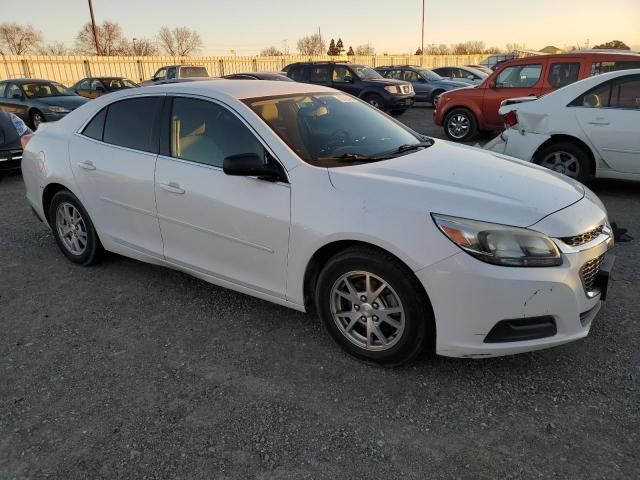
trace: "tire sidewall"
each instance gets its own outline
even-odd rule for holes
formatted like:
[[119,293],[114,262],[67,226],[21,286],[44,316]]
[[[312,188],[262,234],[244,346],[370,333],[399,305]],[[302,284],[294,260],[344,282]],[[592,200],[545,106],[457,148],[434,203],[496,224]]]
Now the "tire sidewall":
[[[363,100],[375,108],[377,108],[381,111],[385,111],[385,106],[383,97],[379,95],[374,93],[371,93],[364,96]],[[379,107],[376,107],[369,102],[374,98],[379,105]]]
[[[49,207],[48,218],[56,243],[64,255],[73,262],[82,265],[89,265],[95,263],[98,259],[102,250],[101,244],[94,226],[86,210],[76,196],[68,191],[60,191],[54,195]],[[87,232],[87,247],[81,255],[75,255],[68,251],[64,245],[59,235],[56,222],[56,214],[58,206],[64,202],[72,204],[80,213],[84,222]]]
[[445,92],[445,90],[444,90],[438,89],[440,90],[435,90],[432,94],[430,99],[430,103],[432,103],[432,105],[435,105],[436,98],[440,96],[441,94]]
[[[427,338],[432,319],[430,306],[424,300],[423,295],[418,289],[411,276],[382,256],[378,258],[372,255],[351,252],[340,254],[329,262],[319,275],[316,290],[316,309],[325,327],[333,338],[342,348],[355,357],[365,361],[391,366],[407,362],[417,356],[427,344]],[[350,342],[342,333],[336,325],[331,312],[331,289],[339,277],[348,272],[364,270],[374,274],[385,280],[393,289],[399,297],[405,311],[405,326],[400,340],[390,349],[383,351],[367,351]]]
[[35,115],[39,115],[41,119],[40,123],[44,123],[44,115],[39,110],[35,109],[32,109],[29,115],[29,122],[34,131],[35,132],[39,126],[40,125],[36,126],[35,123],[34,119]]
[[[444,130],[445,134],[449,139],[453,141],[458,142],[468,141],[473,139],[477,133],[477,122],[473,113],[466,109],[457,108],[450,111],[445,117],[444,126]],[[465,136],[461,138],[456,138],[452,136],[449,132],[448,124],[452,116],[456,115],[461,114],[465,115],[469,119],[470,125],[469,130]]]
[[[575,180],[585,184],[590,178],[591,170],[589,159],[583,148],[571,142],[557,142],[546,147],[538,152],[535,156],[534,160],[537,165],[542,166],[541,164],[545,157],[552,153],[560,151],[569,152],[575,156],[580,166],[580,171],[578,176]],[[547,170],[552,171],[552,170],[547,168]]]

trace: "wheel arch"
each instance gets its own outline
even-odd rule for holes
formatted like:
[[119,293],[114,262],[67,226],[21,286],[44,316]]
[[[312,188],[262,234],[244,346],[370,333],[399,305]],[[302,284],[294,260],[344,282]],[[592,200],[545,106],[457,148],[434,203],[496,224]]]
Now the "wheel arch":
[[315,291],[318,278],[323,266],[333,257],[346,249],[359,246],[379,251],[394,258],[406,269],[407,273],[413,276],[433,314],[433,309],[428,294],[414,272],[404,260],[389,250],[368,242],[360,240],[348,240],[334,240],[318,248],[310,258],[305,269],[303,280],[303,298],[305,310],[309,312],[315,312]]
[[594,153],[591,147],[587,143],[575,136],[558,132],[557,134],[552,134],[551,137],[541,144],[536,150],[533,155],[533,160],[535,160],[539,152],[540,152],[554,143],[569,142],[574,144],[584,150],[588,157],[591,171],[589,172],[594,175],[596,171],[596,162]]
[[63,191],[68,191],[73,193],[71,189],[60,183],[54,182],[48,184],[44,189],[42,195],[42,206],[44,215],[47,222],[51,227],[51,220],[49,217],[49,211],[52,199],[58,192]]

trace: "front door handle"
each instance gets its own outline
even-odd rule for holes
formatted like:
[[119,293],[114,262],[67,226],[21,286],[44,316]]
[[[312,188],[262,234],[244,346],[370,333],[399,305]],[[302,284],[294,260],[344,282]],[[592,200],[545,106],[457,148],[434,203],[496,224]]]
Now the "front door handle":
[[160,184],[160,187],[165,190],[171,193],[178,194],[183,194],[187,191],[186,190],[181,188],[178,184],[174,182],[171,182],[167,184]]
[[78,161],[77,166],[86,170],[96,170],[96,168],[94,164],[90,161],[82,161],[84,162],[79,162]]
[[594,125],[608,125],[611,123],[603,120],[601,121],[595,120],[597,121],[590,121],[587,123]]

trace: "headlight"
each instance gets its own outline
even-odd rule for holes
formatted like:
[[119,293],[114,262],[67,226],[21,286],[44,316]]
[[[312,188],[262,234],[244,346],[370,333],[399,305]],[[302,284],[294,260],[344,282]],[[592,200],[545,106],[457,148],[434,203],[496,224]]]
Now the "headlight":
[[400,93],[400,88],[399,86],[391,85],[389,86],[385,86],[384,89],[388,92],[394,94]]
[[61,106],[49,106],[48,109],[53,112],[60,113],[69,113],[70,111],[69,109]]
[[436,214],[431,214],[438,227],[449,239],[463,250],[478,259],[488,263],[504,266],[523,267],[544,267],[562,265],[562,257],[555,243],[546,235],[528,229],[508,226]]

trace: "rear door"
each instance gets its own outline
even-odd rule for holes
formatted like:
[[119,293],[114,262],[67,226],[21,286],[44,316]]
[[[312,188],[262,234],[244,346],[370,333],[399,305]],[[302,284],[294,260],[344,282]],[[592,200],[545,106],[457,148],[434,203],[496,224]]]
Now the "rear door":
[[154,177],[158,148],[158,124],[164,96],[145,96],[117,101],[102,109],[70,143],[70,162],[76,182],[79,186],[89,212],[104,240],[114,242],[123,247],[148,255],[162,258],[162,244],[157,216],[154,188]]
[[483,105],[483,110],[485,121],[492,127],[500,129],[502,126],[502,121],[498,112],[501,103],[504,99],[528,96],[540,96],[542,91],[543,75],[543,69],[544,65],[542,61],[538,61],[529,63],[507,66],[502,68],[495,78],[495,85],[485,89],[485,95]]
[[546,81],[543,86],[542,95],[556,89],[561,88],[587,76],[587,71],[581,71],[581,69],[586,70],[586,64],[580,62],[573,59],[565,59],[551,62],[547,70]]
[[[315,65],[311,64],[309,68],[309,83],[332,87],[331,76],[331,65],[327,64],[323,64]],[[336,88],[340,88],[340,85],[337,85]]]
[[640,75],[628,75],[605,83],[589,91],[574,102],[576,117],[581,127],[600,155],[611,168],[622,173],[640,174],[640,138],[638,134],[640,122]]

